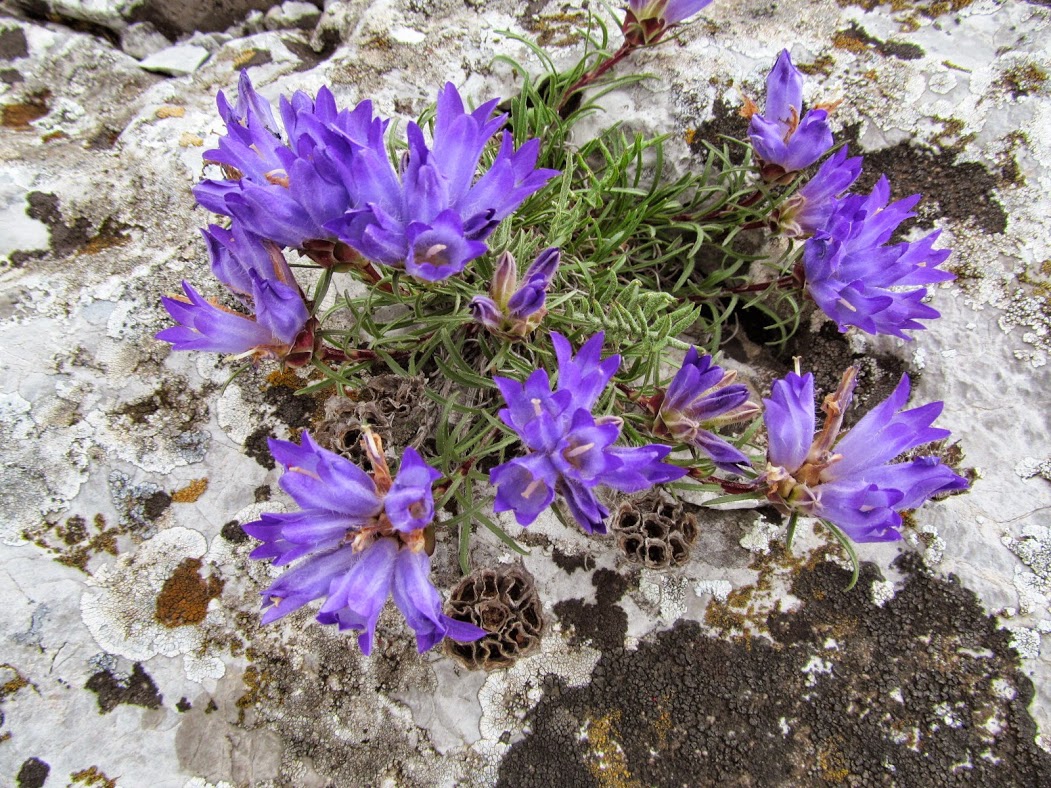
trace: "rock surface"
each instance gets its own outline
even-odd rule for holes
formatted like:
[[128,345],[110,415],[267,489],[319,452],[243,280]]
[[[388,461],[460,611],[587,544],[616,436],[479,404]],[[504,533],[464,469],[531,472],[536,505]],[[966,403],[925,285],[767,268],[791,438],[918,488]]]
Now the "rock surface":
[[[253,544],[239,525],[289,505],[264,445],[267,434],[286,438],[324,416],[325,401],[292,394],[303,382],[264,368],[225,384],[233,369],[215,356],[171,353],[151,336],[169,322],[158,300],[184,279],[212,293],[191,187],[202,177],[201,155],[221,132],[214,92],[233,89],[243,67],[266,97],[329,84],[343,106],[371,97],[383,114],[414,118],[448,79],[476,101],[513,91],[515,75],[493,57],[506,54],[537,66],[507,31],[542,41],[561,64],[572,62],[587,14],[555,3],[388,0],[330,3],[312,30],[268,22],[274,2],[181,3],[20,1],[0,16],[0,257],[0,336],[5,374],[0,382],[0,590],[0,776],[19,785],[530,785],[925,783],[1048,784],[1051,778],[1051,567],[1051,397],[1049,385],[1051,262],[1051,8],[1036,2],[885,3],[862,0],[713,3],[680,40],[644,53],[636,66],[660,77],[607,97],[605,121],[674,135],[667,157],[679,169],[703,165],[701,141],[744,131],[736,107],[761,89],[763,75],[783,46],[808,70],[808,100],[845,100],[835,114],[838,135],[866,154],[866,183],[887,171],[896,197],[924,191],[915,229],[939,227],[958,279],[933,293],[943,317],[910,343],[841,335],[816,321],[791,347],[826,383],[850,358],[864,359],[873,388],[890,386],[903,369],[918,377],[916,401],[946,400],[943,420],[981,476],[972,492],[921,509],[903,544],[863,547],[863,580],[847,594],[841,560],[818,533],[801,533],[795,559],[780,552],[781,526],[759,511],[701,512],[688,561],[663,571],[634,564],[618,552],[615,538],[586,538],[547,516],[525,530],[503,524],[531,553],[521,561],[536,582],[546,623],[537,652],[491,674],[467,670],[439,651],[419,656],[404,621],[387,609],[372,658],[361,657],[352,639],[313,624],[307,610],[265,629],[258,627],[258,595],[275,571],[247,558]],[[146,72],[119,37],[145,21],[176,44],[211,55],[174,80]],[[727,352],[762,379],[786,364],[744,333]],[[455,539],[439,530],[435,576],[446,593],[459,580]],[[482,533],[472,549],[475,567],[513,560],[504,544]]]

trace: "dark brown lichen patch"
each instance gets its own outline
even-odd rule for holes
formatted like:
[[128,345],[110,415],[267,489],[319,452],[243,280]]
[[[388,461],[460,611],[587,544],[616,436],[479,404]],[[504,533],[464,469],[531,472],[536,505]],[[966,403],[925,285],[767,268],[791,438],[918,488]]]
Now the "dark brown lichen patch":
[[170,577],[166,580],[156,601],[155,619],[169,628],[197,624],[205,619],[209,602],[220,595],[225,582],[217,575],[211,575],[206,578],[201,576],[202,561],[198,558],[186,558],[176,568]]
[[13,60],[27,57],[29,53],[27,41],[23,30],[18,27],[0,29],[0,59],[5,60]]
[[860,26],[852,21],[847,29],[836,32],[833,41],[833,46],[838,49],[842,49],[856,53],[871,51],[885,57],[893,57],[904,60],[913,60],[922,58],[925,54],[922,48],[914,44],[896,41],[883,41],[869,34]]
[[592,604],[577,600],[560,601],[554,605],[554,612],[561,622],[564,629],[570,629],[570,645],[589,642],[599,649],[608,650],[622,647],[627,630],[627,614],[617,603],[632,584],[631,580],[610,569],[598,569],[591,578],[595,587],[596,602]]
[[93,557],[102,553],[114,556],[118,555],[118,537],[127,533],[127,529],[120,526],[108,526],[104,517],[100,514],[95,514],[90,526],[85,518],[79,515],[75,515],[65,520],[52,523],[44,522],[37,528],[23,531],[23,537],[42,549],[52,554],[54,560],[63,565],[73,567],[89,574],[88,564]]
[[241,524],[235,519],[224,524],[221,529],[220,534],[224,539],[232,544],[242,544],[249,541],[250,537],[244,530]]
[[97,672],[88,679],[85,688],[96,693],[100,712],[105,715],[121,704],[135,705],[150,709],[156,709],[161,706],[163,698],[153,680],[145,671],[140,663],[136,662],[130,675],[123,677],[115,676],[108,668]]
[[602,784],[584,768],[590,752],[578,732],[600,720],[613,720],[628,777],[644,785],[938,785],[950,783],[979,785],[1042,785],[1051,782],[1051,757],[1034,745],[1036,727],[1027,710],[1034,688],[1021,670],[1008,633],[984,613],[976,597],[953,579],[943,580],[919,571],[917,557],[906,555],[899,566],[909,574],[901,590],[881,608],[871,602],[871,584],[880,577],[874,566],[865,564],[856,590],[843,592],[850,573],[827,562],[799,569],[791,591],[802,603],[795,611],[770,613],[766,626],[770,635],[731,642],[705,635],[697,623],[681,623],[633,651],[609,650],[600,659],[589,685],[549,691],[527,719],[528,736],[513,746],[501,765],[499,785]]
[[50,765],[37,757],[32,757],[23,762],[16,776],[16,783],[19,788],[42,788],[46,782],[50,772]]
[[268,440],[273,433],[269,426],[264,425],[253,431],[245,440],[243,448],[246,454],[264,468],[269,470],[275,468],[275,463],[269,449]]
[[552,559],[556,566],[560,569],[570,574],[578,570],[582,570],[586,572],[590,571],[595,568],[595,558],[588,552],[577,554],[569,554],[562,551],[555,545],[552,550]]
[[[892,190],[892,199],[899,199],[918,192],[924,196],[917,208],[918,217],[902,224],[900,232],[905,232],[912,226],[930,227],[936,218],[943,217],[963,223],[970,222],[986,233],[1004,233],[1007,222],[1007,214],[993,191],[1004,184],[998,176],[977,162],[957,162],[957,150],[933,151],[903,142],[889,148],[865,154],[864,170],[852,190],[859,192],[870,190],[882,174],[887,174]],[[855,125],[844,130],[843,136],[850,144],[852,150],[859,151],[858,135],[860,127]]]
[[697,518],[693,513],[685,511],[681,502],[671,495],[655,489],[642,495],[634,496],[620,506],[611,523],[611,530],[623,554],[631,561],[653,569],[664,569],[684,564],[689,559],[690,549],[697,536]]
[[520,658],[534,652],[539,645],[544,623],[542,606],[532,575],[520,565],[506,565],[491,569],[480,569],[463,578],[451,592],[445,613],[456,620],[467,622],[486,630],[489,634],[477,641],[461,643],[446,638],[445,645],[446,651],[469,669],[492,669],[508,667]]

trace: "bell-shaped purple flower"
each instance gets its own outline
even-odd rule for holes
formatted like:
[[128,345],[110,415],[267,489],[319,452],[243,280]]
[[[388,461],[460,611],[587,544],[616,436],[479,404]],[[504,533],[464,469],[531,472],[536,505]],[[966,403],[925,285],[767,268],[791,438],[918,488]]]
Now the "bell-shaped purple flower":
[[249,305],[253,290],[253,274],[261,280],[274,280],[289,286],[295,286],[295,280],[280,249],[273,243],[245,230],[239,223],[235,222],[230,230],[213,224],[201,231],[207,245],[213,274],[245,303]]
[[820,431],[816,431],[813,375],[792,374],[774,383],[771,399],[765,400],[764,419],[769,436],[768,467],[758,481],[766,487],[768,499],[784,513],[796,512],[827,520],[856,542],[900,540],[901,511],[914,508],[936,495],[968,488],[968,482],[932,457],[921,457],[910,462],[892,463],[903,452],[949,436],[949,431],[931,426],[943,408],[939,402],[904,411],[909,395],[909,381],[906,375],[888,398],[876,406],[845,434],[840,435],[844,413],[851,403],[857,368],[847,370],[837,391],[825,400],[826,419]]
[[833,144],[832,132],[827,122],[828,111],[824,108],[812,109],[804,114],[802,110],[803,75],[793,64],[787,50],[782,50],[766,81],[767,91],[765,111],[761,113],[749,100],[744,113],[750,117],[749,138],[756,154],[762,163],[762,172],[765,180],[776,181],[788,174],[804,169],[817,161]]
[[168,312],[180,324],[157,333],[155,338],[172,343],[175,350],[192,350],[236,354],[251,354],[259,358],[285,358],[293,349],[309,318],[309,313],[298,289],[278,281],[264,280],[253,270],[248,272],[255,313],[254,319],[216,305],[206,300],[187,283],[182,282],[186,298],[163,297],[162,302]]
[[627,44],[636,46],[657,43],[669,29],[697,13],[710,4],[713,0],[630,0],[622,28]]
[[803,262],[806,290],[822,310],[844,331],[852,325],[872,334],[888,334],[909,340],[904,331],[925,328],[918,320],[938,318],[940,313],[922,302],[927,294],[925,285],[954,279],[953,273],[937,268],[951,253],[948,249],[932,249],[939,234],[938,230],[915,242],[888,243],[901,222],[915,215],[910,211],[920,199],[917,195],[889,204],[890,188],[886,178],[882,177],[868,196],[851,194],[839,199],[824,228],[805,243]]
[[280,485],[302,509],[298,512],[262,515],[260,520],[244,525],[244,531],[263,542],[251,554],[252,559],[274,558],[277,566],[304,558],[264,591],[264,624],[275,620],[315,600],[324,598],[316,620],[358,632],[361,652],[370,654],[380,612],[391,594],[416,634],[421,653],[447,636],[463,641],[484,637],[485,631],[442,615],[440,598],[430,581],[424,529],[431,523],[434,513],[432,486],[440,474],[423,460],[415,450],[407,448],[397,475],[392,480],[378,437],[367,431],[365,445],[374,469],[371,476],[341,456],[320,447],[304,431],[302,445],[271,439],[270,446],[275,459],[287,468]]
[[695,347],[691,347],[666,392],[654,402],[657,412],[653,427],[654,434],[660,437],[669,437],[696,447],[713,461],[717,467],[732,472],[739,471],[741,466],[751,466],[747,456],[712,431],[720,426],[749,420],[760,413],[758,406],[748,400],[749,392],[745,385],[734,382],[737,373],[727,372],[715,365],[710,355],[701,356]]
[[556,247],[551,247],[541,252],[525,272],[520,285],[517,276],[517,264],[510,252],[504,252],[498,260],[491,285],[489,297],[479,295],[473,298],[470,307],[473,317],[493,333],[511,341],[519,341],[537,328],[546,313],[546,294],[560,263],[560,250]]
[[496,512],[513,511],[519,524],[527,526],[553,501],[555,494],[561,495],[574,519],[589,533],[605,533],[607,510],[592,490],[599,484],[626,492],[634,492],[683,477],[687,470],[663,463],[671,448],[654,444],[636,448],[620,448],[613,445],[620,435],[622,423],[618,417],[594,417],[591,410],[619,365],[619,355],[601,360],[602,333],[591,337],[574,357],[569,341],[557,333],[551,334],[559,365],[558,384],[553,392],[546,370],[537,370],[523,383],[504,378],[493,378],[508,406],[499,413],[501,420],[517,433],[529,452],[491,470],[490,481],[498,489],[494,506]]
[[841,197],[860,175],[862,167],[862,156],[848,158],[848,151],[845,145],[824,162],[815,175],[782,205],[778,215],[778,222],[784,235],[797,238],[809,237],[825,228]]
[[281,123],[276,122],[272,106],[255,91],[245,70],[241,72],[237,102],[233,108],[222,91],[216,99],[220,115],[226,124],[226,133],[219,141],[218,148],[204,153],[205,161],[222,166],[226,180],[205,180],[193,190],[198,202],[210,211],[232,217],[250,232],[284,246],[301,248],[320,241],[335,242],[335,235],[323,226],[359,206],[350,165],[357,151],[368,146],[385,154],[383,139],[387,121],[373,117],[372,103],[364,100],[353,110],[338,110],[330,90],[322,86],[314,100],[301,91],[280,102]]
[[450,82],[439,92],[432,145],[428,146],[422,129],[414,123],[407,124],[408,148],[396,173],[384,148],[372,146],[357,151],[347,164],[349,183],[353,184],[355,201],[341,217],[327,222],[325,227],[369,260],[400,268],[421,280],[436,281],[462,271],[466,264],[488,250],[483,240],[528,197],[559,173],[535,167],[540,143],[532,139],[515,151],[511,133],[506,131],[491,167],[476,181],[475,176],[483,149],[507,119],[503,116],[491,117],[498,100],[488,102],[468,113],[455,87]]

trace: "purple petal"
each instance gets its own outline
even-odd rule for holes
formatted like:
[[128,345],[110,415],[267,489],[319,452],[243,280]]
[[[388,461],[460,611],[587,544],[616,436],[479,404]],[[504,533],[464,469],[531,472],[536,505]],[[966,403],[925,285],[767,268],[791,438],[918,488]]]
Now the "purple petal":
[[815,425],[814,380],[812,374],[808,373],[802,377],[795,373],[789,373],[785,378],[774,382],[771,397],[764,400],[765,410],[763,415],[769,440],[768,456],[771,464],[785,468],[790,472],[797,470],[805,461],[814,437]]

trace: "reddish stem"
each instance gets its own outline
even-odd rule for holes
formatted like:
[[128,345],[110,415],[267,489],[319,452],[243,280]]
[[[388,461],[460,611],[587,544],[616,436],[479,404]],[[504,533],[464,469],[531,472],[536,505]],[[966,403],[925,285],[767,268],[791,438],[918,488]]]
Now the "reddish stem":
[[727,493],[748,493],[757,491],[754,483],[745,483],[735,482],[710,475],[706,476],[702,475],[700,469],[694,468],[689,471],[689,477],[696,479],[702,483],[713,483],[718,485]]
[[574,94],[587,87],[626,57],[636,47],[625,41],[613,55],[594,70],[585,74],[565,92],[558,108],[560,114],[570,99]]

